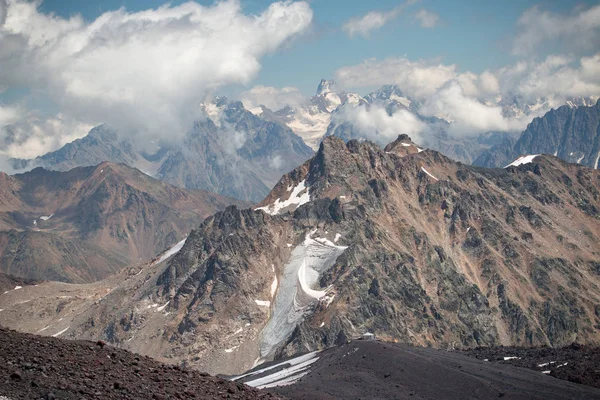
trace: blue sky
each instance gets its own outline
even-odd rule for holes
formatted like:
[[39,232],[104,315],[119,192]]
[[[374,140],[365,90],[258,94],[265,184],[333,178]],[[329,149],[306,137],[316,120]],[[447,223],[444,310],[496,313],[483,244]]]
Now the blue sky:
[[[404,56],[410,59],[438,59],[447,64],[456,64],[460,70],[478,73],[488,69],[495,69],[514,62],[515,58],[510,52],[518,18],[526,9],[536,6],[546,10],[567,15],[578,7],[594,5],[596,1],[550,0],[423,0],[411,6],[396,19],[370,34],[368,38],[358,37],[350,38],[341,31],[340,26],[348,19],[375,10],[387,11],[403,3],[397,0],[379,0],[370,2],[359,0],[314,0],[309,3],[314,11],[314,25],[310,34],[296,40],[289,46],[264,58],[261,72],[253,83],[279,87],[292,85],[309,94],[313,92],[320,79],[333,77],[334,71],[342,66],[356,64],[365,59]],[[159,0],[108,0],[92,1],[70,0],[44,0],[41,9],[46,12],[52,12],[65,17],[79,13],[87,20],[93,20],[104,12],[124,7],[129,11],[136,11],[159,7],[166,2]],[[422,7],[439,14],[441,21],[439,25],[431,29],[423,29],[410,17]],[[258,13],[273,2],[266,0],[242,0],[243,9],[249,13]],[[533,56],[540,57],[555,50],[550,48]],[[204,5],[212,5],[212,1],[196,1]],[[176,0],[169,3],[176,5],[184,2]]]

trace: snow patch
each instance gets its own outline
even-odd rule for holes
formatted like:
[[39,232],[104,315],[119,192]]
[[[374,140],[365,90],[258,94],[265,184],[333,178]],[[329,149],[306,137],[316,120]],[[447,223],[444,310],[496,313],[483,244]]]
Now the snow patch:
[[268,214],[273,215],[277,215],[282,210],[295,204],[295,209],[302,205],[307,203],[310,201],[309,188],[305,186],[306,181],[304,180],[293,189],[288,200],[282,201],[279,197],[273,204],[263,207],[256,208],[256,210],[261,210]]
[[52,335],[52,337],[57,337],[61,335],[67,331],[70,327],[70,326],[68,327],[63,330]]
[[399,96],[395,94],[393,94],[390,96],[390,100],[395,101],[399,103],[408,108],[411,105],[411,101],[408,99],[404,97]]
[[539,154],[535,155],[528,155],[522,156],[518,158],[514,161],[508,165],[503,168],[507,168],[511,166],[518,166],[530,163],[536,158]]
[[582,163],[581,162],[585,157],[585,155],[584,155],[580,157],[577,161],[578,164]]
[[322,322],[319,327],[321,328],[324,327],[325,323],[326,322]]
[[407,143],[399,143],[404,147],[411,147],[411,144]]
[[260,342],[260,355],[263,360],[269,357],[276,346],[288,337],[302,320],[307,313],[311,312],[313,306],[321,301],[326,301],[327,289],[313,289],[318,282],[320,275],[332,267],[336,260],[344,251],[348,247],[338,246],[324,238],[311,238],[316,229],[306,235],[303,243],[292,250],[291,256],[280,276],[279,286],[274,300],[270,318],[261,335]]
[[594,169],[600,169],[599,163],[600,161],[600,152],[599,152],[595,162],[593,166]]
[[438,180],[440,179],[437,178],[426,170],[424,167],[421,167],[421,170],[429,176],[437,181]]
[[517,359],[521,359],[520,357],[510,356],[506,357],[503,357],[504,361],[507,361]]
[[170,302],[171,301],[167,301],[164,305],[157,308],[156,311],[157,312],[161,312],[167,307]]
[[[313,352],[308,354],[279,363],[267,368],[262,369],[236,377],[234,377],[230,380],[235,381],[245,377],[259,376],[271,370],[277,370],[276,372],[244,383],[260,389],[270,388],[280,386],[286,386],[294,383],[299,379],[309,373],[309,367],[320,359],[316,356],[318,352]],[[286,368],[279,369],[284,366]]]
[[288,243],[287,246],[289,248],[293,246],[292,244]]
[[276,275],[275,274],[274,279],[271,285],[271,298],[273,298],[274,297],[277,290],[278,284],[278,280]]
[[37,331],[37,333],[39,333],[44,331],[48,329],[49,327],[50,329],[50,325],[47,326]]
[[543,363],[538,365],[539,369],[540,368],[547,366],[551,364],[555,364],[557,362],[555,361],[550,361],[552,362]]
[[227,353],[231,353],[237,349],[238,347],[239,349],[239,345],[234,347],[233,347],[229,349],[226,349],[225,352]]
[[187,239],[187,237],[175,245],[170,249],[156,262],[153,264],[158,264],[166,260],[176,254],[181,250],[185,243]]
[[342,234],[338,233],[337,232],[334,239],[334,243],[337,243],[340,238],[341,238]]
[[259,306],[266,307],[270,307],[270,301],[256,300],[255,299],[255,303]]
[[51,216],[41,216],[39,219],[43,221],[46,221],[50,219],[55,215],[53,214],[49,215]]
[[549,370],[544,370],[546,371],[542,371],[542,374],[549,374],[552,372]]

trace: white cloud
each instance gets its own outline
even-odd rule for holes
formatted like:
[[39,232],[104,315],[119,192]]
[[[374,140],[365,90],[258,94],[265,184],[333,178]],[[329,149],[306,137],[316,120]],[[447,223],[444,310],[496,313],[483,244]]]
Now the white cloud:
[[212,6],[204,6],[192,1],[176,6],[167,4],[156,9],[130,13],[123,9],[104,13],[89,23],[77,15],[69,19],[43,14],[38,8],[40,1],[8,0],[6,22],[0,29],[0,87],[26,86],[56,103],[64,114],[75,120],[109,123],[123,133],[161,135],[173,139],[187,131],[199,114],[199,104],[208,93],[225,85],[249,83],[261,69],[260,58],[275,51],[291,39],[307,30],[312,20],[312,10],[307,2],[278,1],[258,15],[245,15],[238,0],[219,1]]
[[591,56],[578,59],[572,57],[551,55],[541,62],[520,62],[514,65],[500,69],[496,74],[499,78],[502,91],[505,95],[516,95],[524,101],[530,103],[542,98],[548,99],[551,107],[560,106],[569,97],[591,97],[600,95],[600,53]]
[[12,107],[8,109],[0,106],[0,156],[7,158],[32,158],[56,149],[78,138],[85,136],[92,127],[92,125],[79,122],[61,114],[54,117],[39,116],[21,109]]
[[416,20],[418,21],[421,27],[426,28],[432,28],[436,26],[440,22],[440,18],[438,14],[434,12],[424,9],[420,9],[415,15]]
[[519,31],[516,36],[513,46],[513,54],[527,55],[546,42],[552,42],[555,47],[560,40],[567,45],[568,52],[572,52],[577,49],[597,51],[600,46],[600,4],[586,9],[578,8],[573,15],[563,15],[542,10],[538,5],[527,10],[522,14],[517,23]]
[[336,80],[342,87],[369,87],[390,84],[396,84],[417,100],[431,95],[446,82],[454,78],[457,74],[455,65],[446,65],[421,61],[411,61],[405,58],[389,58],[380,62],[372,58],[357,65],[340,68],[335,73]]
[[414,139],[418,139],[420,134],[427,128],[426,124],[421,121],[413,114],[407,110],[403,109],[399,110],[391,115],[383,107],[376,105],[367,106],[362,105],[357,107],[345,107],[339,112],[334,115],[334,122],[338,123],[348,122],[358,131],[360,135],[366,139],[381,143],[387,143],[393,140],[400,134],[408,134]]
[[7,5],[6,0],[0,0],[0,26],[4,24],[6,16]]
[[[556,55],[549,56],[541,62],[522,61],[495,71],[485,71],[480,74],[469,72],[458,72],[455,65],[445,65],[438,62],[412,61],[405,58],[392,58],[381,61],[368,60],[360,64],[339,69],[336,73],[336,78],[343,86],[352,88],[380,86],[386,84],[396,84],[404,94],[420,104],[420,113],[426,116],[437,117],[451,122],[448,132],[457,136],[478,134],[490,131],[522,131],[533,117],[542,115],[552,107],[559,107],[572,97],[597,98],[600,93],[600,53],[591,56],[579,58]],[[515,104],[526,111],[514,113],[510,108]],[[351,115],[345,115],[348,121],[352,120]]]
[[360,17],[351,18],[342,25],[342,29],[350,38],[358,35],[366,37],[373,31],[381,28],[389,22],[399,16],[403,12],[405,8],[417,2],[419,0],[407,0],[406,2],[388,11],[372,11]]
[[247,91],[240,94],[240,98],[246,108],[251,109],[263,105],[272,110],[275,111],[279,110],[287,106],[295,107],[303,103],[307,100],[305,95],[300,92],[298,88],[292,87],[277,88],[258,85]]

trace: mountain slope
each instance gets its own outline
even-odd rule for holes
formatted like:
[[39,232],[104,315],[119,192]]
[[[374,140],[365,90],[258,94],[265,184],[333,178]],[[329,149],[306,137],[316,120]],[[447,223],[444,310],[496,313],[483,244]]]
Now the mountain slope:
[[220,378],[207,376],[198,372],[162,364],[150,359],[99,343],[63,340],[19,333],[0,328],[0,342],[3,350],[0,355],[0,375],[4,377],[0,390],[0,399],[61,399],[70,400],[86,398],[119,399],[158,399],[167,398],[190,399],[200,398],[206,400],[227,398],[255,400],[260,399],[275,399],[279,397],[236,383],[228,382]]
[[600,99],[595,105],[575,107],[567,105],[551,110],[542,117],[533,120],[514,145],[507,143],[494,147],[476,159],[474,165],[489,167],[502,167],[509,164],[521,154],[552,154],[566,161],[583,165],[596,169],[600,168]]
[[[496,398],[515,399],[570,399],[599,398],[600,390],[556,379],[536,371],[531,371],[509,365],[501,365],[468,357],[449,351],[373,341],[356,340],[313,355],[312,359],[285,369],[286,363],[293,364],[295,360],[282,361],[280,366],[272,366],[271,370],[261,372],[262,367],[235,382],[242,382],[272,391],[293,399],[354,399],[358,398],[379,399],[490,399]],[[500,354],[508,354],[499,349]],[[310,354],[302,358],[310,358]]]
[[206,192],[179,189],[159,181],[129,167],[105,162],[96,167],[76,168],[66,172],[50,171],[38,168],[24,174],[0,177],[0,271],[16,276],[72,282],[91,282],[103,278],[127,265],[148,259],[180,239],[206,216],[237,201]]
[[265,197],[280,177],[313,155],[313,151],[285,125],[258,117],[245,109],[241,102],[231,102],[224,98],[219,98],[202,106],[207,117],[195,123],[193,127],[183,138],[181,143],[158,139],[149,141],[154,148],[153,152],[142,151],[134,139],[124,139],[105,124],[91,130],[87,136],[66,145],[60,149],[32,160],[13,160],[14,167],[18,170],[35,167],[43,167],[50,170],[66,171],[76,167],[94,166],[104,161],[127,164],[175,186],[191,189],[202,189],[248,201],[258,202]]
[[257,210],[240,210],[232,206],[210,217],[189,235],[184,245],[151,264],[130,269],[113,278],[91,285],[46,284],[0,295],[0,323],[24,331],[78,338],[102,338],[125,348],[171,362],[180,362],[211,372],[238,374],[260,362],[330,346],[370,331],[385,339],[443,348],[518,344],[526,346],[600,342],[599,292],[600,172],[545,156],[535,157],[531,163],[505,169],[485,169],[459,164],[431,150],[422,151],[404,135],[383,150],[374,144],[327,137],[314,157],[283,177]]

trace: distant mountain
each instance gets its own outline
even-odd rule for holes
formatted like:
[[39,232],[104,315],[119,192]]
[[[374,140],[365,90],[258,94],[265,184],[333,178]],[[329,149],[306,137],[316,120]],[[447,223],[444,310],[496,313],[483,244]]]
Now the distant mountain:
[[[324,138],[316,155],[281,178],[268,197],[253,210],[230,207],[204,220],[189,236],[181,248],[176,247],[153,262],[131,268],[94,285],[62,285],[45,283],[0,295],[0,325],[67,338],[103,339],[121,347],[174,363],[181,363],[210,372],[233,374],[248,370],[261,362],[329,347],[370,331],[383,339],[446,349],[494,345],[557,346],[574,343],[600,344],[600,247],[600,171],[565,162],[553,156],[528,157],[521,166],[500,169],[485,169],[457,163],[437,152],[421,148],[402,135],[383,149],[372,142],[344,141],[335,137]],[[66,301],[59,296],[66,292],[73,297]]]
[[251,111],[263,118],[281,123],[289,127],[296,134],[301,137],[308,146],[317,151],[320,142],[324,136],[331,122],[332,113],[342,104],[353,103],[360,103],[365,101],[359,95],[352,93],[338,92],[334,81],[322,79],[319,85],[315,95],[309,99],[307,103],[296,107],[292,107],[288,106],[280,110],[273,111],[263,106],[261,106]]
[[0,271],[18,277],[74,282],[91,282],[104,278],[126,266],[149,260],[154,255],[179,241],[206,216],[231,204],[244,204],[236,200],[200,190],[184,190],[159,181],[125,165],[104,162],[98,166],[76,168],[67,172],[49,171],[39,168],[23,174],[11,176],[0,173]]
[[[481,157],[489,157],[485,153],[493,147],[500,145],[515,144],[520,132],[486,132],[473,136],[459,136],[448,134],[453,121],[451,116],[445,115],[426,116],[421,111],[424,102],[414,100],[403,92],[401,87],[394,85],[386,85],[364,96],[355,93],[336,90],[336,82],[323,79],[319,85],[316,94],[308,100],[306,104],[273,111],[261,105],[251,111],[265,119],[285,124],[304,140],[307,145],[316,150],[324,137],[336,136],[348,141],[353,139],[373,141],[383,147],[397,135],[411,133],[402,129],[402,125],[398,122],[398,131],[390,132],[390,127],[377,123],[378,115],[372,115],[373,120],[360,127],[356,119],[361,108],[369,112],[383,110],[391,117],[405,109],[417,120],[428,126],[427,131],[419,139],[420,145],[438,151],[455,160],[468,164]],[[598,98],[571,97],[561,100],[553,98],[541,98],[533,101],[511,94],[484,101],[485,105],[500,107],[505,118],[517,119],[528,121],[559,104],[565,104],[571,107],[593,105]],[[385,128],[385,132],[376,131],[378,124]]]
[[96,127],[85,137],[68,144],[56,151],[31,160],[12,160],[16,169],[32,168],[37,166],[52,170],[65,171],[75,167],[96,165],[103,161],[126,164],[139,169],[156,178],[183,188],[202,189],[248,201],[261,201],[282,174],[288,172],[297,165],[312,156],[313,152],[293,131],[282,124],[257,117],[243,107],[242,102],[231,102],[224,98],[218,98],[202,106],[208,118],[197,122],[179,145],[158,140],[154,141],[157,150],[151,154],[139,151],[132,140],[120,138],[116,132],[106,125]]
[[505,166],[522,154],[551,154],[569,162],[583,165],[596,169],[600,168],[600,99],[596,104],[591,106],[580,106],[566,105],[550,111],[543,116],[534,119],[516,142],[508,142],[497,145],[481,155],[472,163],[475,165],[489,167],[501,167]]

